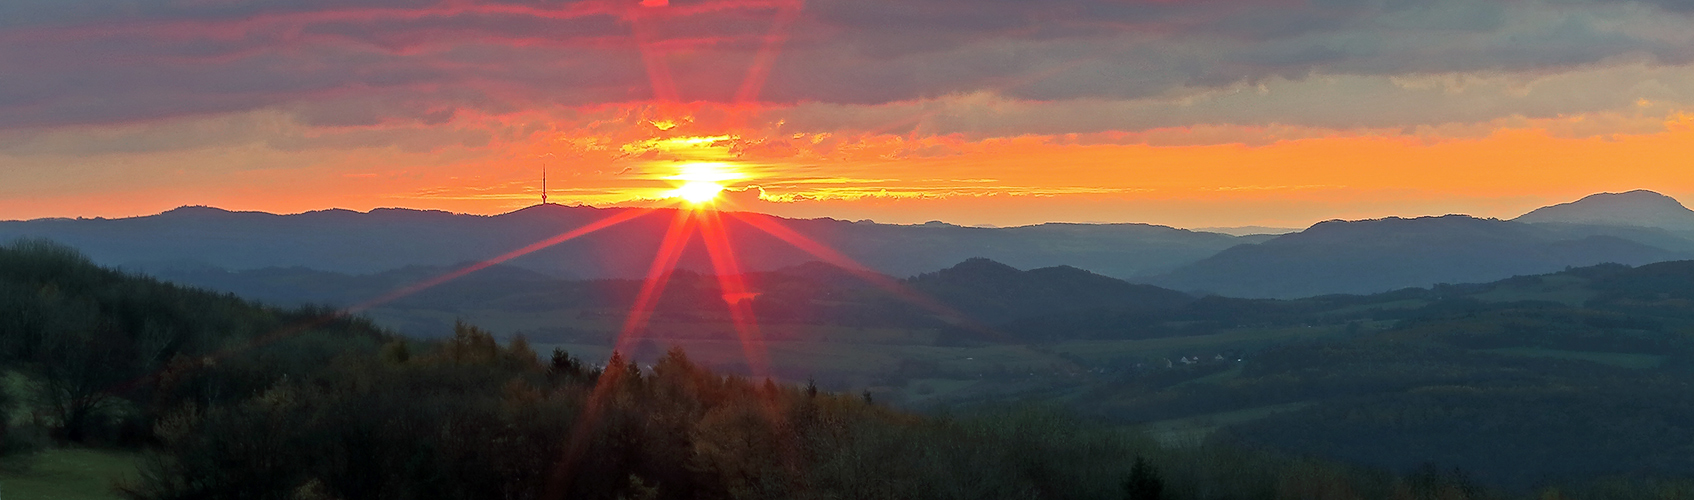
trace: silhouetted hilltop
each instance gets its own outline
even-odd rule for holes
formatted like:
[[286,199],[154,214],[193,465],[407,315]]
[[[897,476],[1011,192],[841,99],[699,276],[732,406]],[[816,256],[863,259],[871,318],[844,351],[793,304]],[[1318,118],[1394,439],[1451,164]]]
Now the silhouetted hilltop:
[[1198,231],[1218,233],[1239,236],[1272,236],[1299,232],[1301,228],[1274,227],[1260,226],[1234,226],[1230,227],[1208,227],[1192,228],[1193,230]]
[[1649,190],[1638,190],[1622,193],[1601,193],[1588,196],[1577,201],[1539,208],[1513,220],[1520,222],[1537,223],[1555,223],[1652,227],[1676,231],[1694,233],[1694,210],[1689,209],[1673,198]]
[[1150,285],[1134,284],[1067,266],[1051,267],[1024,271],[984,258],[972,258],[950,268],[917,276],[907,281],[913,288],[931,295],[981,321],[997,323],[1019,318],[1101,309],[1133,309],[1138,310],[1174,308],[1194,301],[1187,294]]
[[1611,262],[1635,265],[1675,259],[1682,254],[1613,236],[1597,235],[1574,238],[1535,225],[1457,215],[1434,217],[1325,222],[1299,233],[1282,236],[1260,244],[1235,247],[1148,282],[1182,290],[1204,291],[1228,296],[1288,298],[1337,293],[1370,293],[1442,283],[1486,282],[1512,276],[1553,272],[1571,266],[1583,266]]

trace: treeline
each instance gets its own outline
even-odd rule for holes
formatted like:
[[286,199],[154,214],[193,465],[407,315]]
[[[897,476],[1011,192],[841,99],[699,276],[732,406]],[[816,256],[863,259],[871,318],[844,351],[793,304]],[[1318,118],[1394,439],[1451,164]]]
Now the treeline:
[[1498,494],[1457,473],[1397,476],[1224,444],[1176,450],[1165,449],[1140,434],[1091,425],[1054,412],[1032,409],[973,412],[970,416],[924,417],[891,410],[865,397],[712,374],[675,349],[647,368],[613,357],[605,367],[591,367],[558,350],[543,364],[520,338],[500,347],[487,332],[461,324],[453,338],[439,343],[392,342],[377,352],[345,355],[315,371],[295,374],[260,392],[222,402],[195,389],[197,380],[220,377],[212,372],[182,378],[168,389],[182,404],[161,418],[160,442],[150,456],[141,481],[123,489],[133,499],[241,498],[248,499],[400,498],[761,499],[975,499],[1030,498],[1234,499],[1494,498]]
[[[21,413],[21,418],[0,420],[7,449],[33,449],[53,441],[116,446],[141,446],[152,442],[155,413],[148,410],[162,403],[156,390],[159,375],[192,364],[250,367],[272,363],[280,350],[254,351],[245,347],[270,340],[267,335],[288,332],[282,342],[299,342],[301,338],[326,339],[315,359],[293,361],[299,365],[320,362],[355,345],[375,346],[385,335],[363,320],[336,317],[321,309],[286,311],[258,307],[237,297],[184,288],[96,266],[74,250],[44,241],[21,241],[0,248],[0,366],[7,372],[6,414]],[[219,383],[221,388],[237,395],[268,384],[261,369],[245,377],[230,377]]]

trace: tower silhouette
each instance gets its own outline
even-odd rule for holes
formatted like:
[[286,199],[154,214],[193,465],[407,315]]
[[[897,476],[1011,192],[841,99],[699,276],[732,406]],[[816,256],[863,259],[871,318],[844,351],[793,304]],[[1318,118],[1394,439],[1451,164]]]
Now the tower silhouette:
[[543,162],[542,174],[542,178],[541,201],[542,205],[548,204],[547,170],[546,164]]

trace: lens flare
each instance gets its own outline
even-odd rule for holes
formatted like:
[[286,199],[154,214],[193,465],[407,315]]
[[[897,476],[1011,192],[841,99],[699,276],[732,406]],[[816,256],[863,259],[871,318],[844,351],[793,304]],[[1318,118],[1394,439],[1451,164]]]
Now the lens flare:
[[691,181],[672,191],[672,196],[682,199],[692,204],[700,205],[712,202],[725,188],[721,185],[713,182],[701,181]]

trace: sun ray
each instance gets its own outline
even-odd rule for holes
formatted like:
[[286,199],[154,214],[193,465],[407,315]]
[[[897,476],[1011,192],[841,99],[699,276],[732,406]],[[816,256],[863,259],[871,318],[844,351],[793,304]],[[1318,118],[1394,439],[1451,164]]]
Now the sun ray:
[[800,0],[796,0],[780,7],[769,32],[765,37],[753,63],[749,68],[747,75],[734,97],[733,103],[739,104],[753,102],[757,100],[769,76],[770,71],[784,43],[788,39],[790,28],[801,12],[804,3]]
[[[673,220],[662,240],[657,253],[634,303],[614,342],[613,356],[628,352],[628,346],[636,331],[645,325],[652,311],[692,234],[694,212],[678,208]],[[607,371],[602,373],[576,422],[561,457],[549,477],[543,498],[564,498],[574,477],[575,466],[583,459],[590,433],[597,427],[607,399],[621,381],[622,373],[615,373],[608,362]]]
[[647,273],[635,302],[619,332],[614,343],[614,352],[627,352],[628,345],[636,331],[645,326],[666,286],[691,236],[694,223],[693,212],[689,210],[677,209],[673,221],[662,240],[657,254]]
[[[708,208],[698,210],[700,231],[714,268],[725,302],[738,335],[744,356],[754,380],[771,378],[768,346],[761,333],[752,306],[752,295],[748,291],[737,257],[718,211]],[[767,419],[776,424],[775,428],[782,428],[787,418],[775,397],[765,398],[762,406]],[[796,448],[791,446],[781,446],[783,459],[792,464],[800,463]],[[779,440],[792,440],[793,436],[780,433],[772,437]],[[789,469],[790,474],[797,474],[797,470]]]
[[656,46],[653,39],[654,35],[650,19],[658,14],[649,13],[650,10],[665,8],[665,4],[642,7],[636,11],[631,19],[632,34],[639,50],[649,78],[655,100],[668,103],[680,102],[680,95],[666,59],[666,53]]
[[619,213],[547,239],[452,272],[399,289],[377,298],[344,309],[346,314],[355,314],[445,283],[484,269],[524,256],[648,214],[652,213],[655,209],[630,208],[622,209]]
[[[655,208],[620,209],[617,213],[552,237],[484,261],[439,276],[415,283],[361,303],[333,311],[320,317],[288,326],[205,356],[209,360],[223,360],[242,352],[260,347],[307,331],[339,319],[357,314],[446,283],[487,268],[653,213]],[[106,392],[122,392],[147,383],[160,375],[160,370],[119,384]]]
[[1009,337],[995,329],[971,318],[967,315],[917,291],[912,290],[887,276],[876,272],[846,256],[774,221],[758,215],[739,212],[729,212],[735,219],[777,238],[830,264],[847,271],[903,300],[928,310],[952,322],[956,325],[992,338],[1005,339]]
[[702,210],[698,212],[700,231],[720,286],[727,307],[743,348],[744,356],[755,378],[764,378],[770,375],[768,357],[763,339],[752,310],[752,301],[746,287],[744,278],[719,214],[714,210]]

